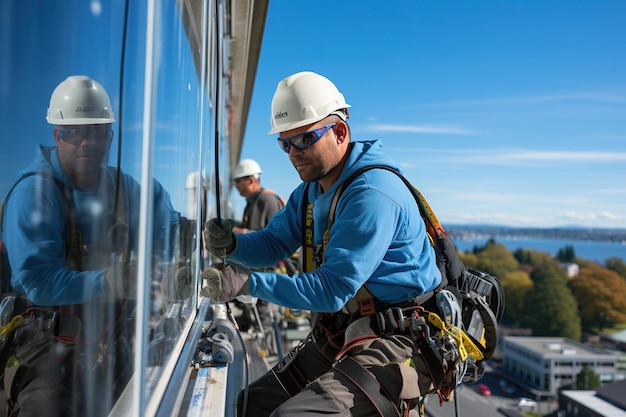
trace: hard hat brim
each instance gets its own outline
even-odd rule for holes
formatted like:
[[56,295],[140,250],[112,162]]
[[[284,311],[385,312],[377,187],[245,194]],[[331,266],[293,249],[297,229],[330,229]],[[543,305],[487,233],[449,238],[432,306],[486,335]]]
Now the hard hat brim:
[[109,118],[88,118],[90,119],[83,118],[63,119],[59,119],[46,117],[47,123],[54,125],[85,125],[108,124],[115,123],[115,119]]

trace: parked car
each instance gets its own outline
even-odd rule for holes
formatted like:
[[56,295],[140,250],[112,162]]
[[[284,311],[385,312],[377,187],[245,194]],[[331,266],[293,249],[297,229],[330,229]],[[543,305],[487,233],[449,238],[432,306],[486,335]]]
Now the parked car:
[[532,410],[536,409],[537,405],[536,401],[531,399],[522,397],[523,398],[518,398],[518,402],[517,405],[518,409],[523,410]]
[[513,394],[515,391],[515,387],[506,381],[504,380],[500,380],[499,383],[500,388],[504,394]]
[[488,386],[484,384],[480,384],[477,389],[480,394],[484,396],[489,396],[491,395],[491,391],[489,387]]

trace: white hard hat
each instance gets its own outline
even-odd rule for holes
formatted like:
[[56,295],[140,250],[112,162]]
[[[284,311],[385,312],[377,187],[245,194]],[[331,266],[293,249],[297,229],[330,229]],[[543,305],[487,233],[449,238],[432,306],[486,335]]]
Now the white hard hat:
[[344,97],[330,80],[313,72],[298,72],[280,81],[274,94],[271,107],[271,129],[267,134],[273,134],[286,131],[317,122],[334,112],[351,107],[345,101]]
[[104,124],[115,122],[111,104],[108,94],[100,84],[87,76],[79,75],[69,77],[58,85],[52,94],[50,101],[46,119],[50,124],[57,125],[71,125]]
[[251,159],[244,159],[238,164],[234,171],[233,176],[233,180],[250,176],[255,176],[257,179],[262,172],[260,165],[255,161]]

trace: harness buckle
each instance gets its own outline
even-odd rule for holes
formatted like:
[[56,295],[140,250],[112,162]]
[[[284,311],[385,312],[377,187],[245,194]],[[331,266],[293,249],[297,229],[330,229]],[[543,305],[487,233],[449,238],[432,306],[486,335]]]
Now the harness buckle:
[[375,313],[376,312],[374,299],[375,298],[372,297],[361,300],[358,301],[360,315],[363,316],[371,315]]

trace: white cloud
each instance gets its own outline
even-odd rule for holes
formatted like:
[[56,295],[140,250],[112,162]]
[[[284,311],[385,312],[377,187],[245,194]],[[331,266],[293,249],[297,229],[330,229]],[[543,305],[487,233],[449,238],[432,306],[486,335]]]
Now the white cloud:
[[400,148],[390,147],[389,151],[403,154],[412,153],[418,153],[423,161],[472,165],[521,166],[527,166],[548,165],[558,163],[597,163],[626,162],[626,152],[582,151],[546,151],[519,149],[505,149],[499,150],[483,149],[450,150],[432,149]]
[[454,126],[444,125],[439,126],[431,125],[432,126],[424,125],[405,125],[383,124],[373,124],[369,125],[366,125],[363,131],[372,132],[390,132],[413,133],[440,134],[472,135],[478,135],[481,133],[467,129]]
[[626,220],[626,215],[616,214],[608,211],[590,212],[586,212],[569,211],[558,214],[557,217],[559,219],[564,219],[580,221],[603,220],[608,220],[615,221]]
[[626,95],[613,93],[601,92],[579,92],[575,93],[551,94],[542,95],[519,97],[497,98],[470,100],[455,101],[423,104],[418,106],[420,108],[446,107],[463,106],[488,105],[515,104],[526,104],[551,102],[580,101],[605,103],[626,104]]

